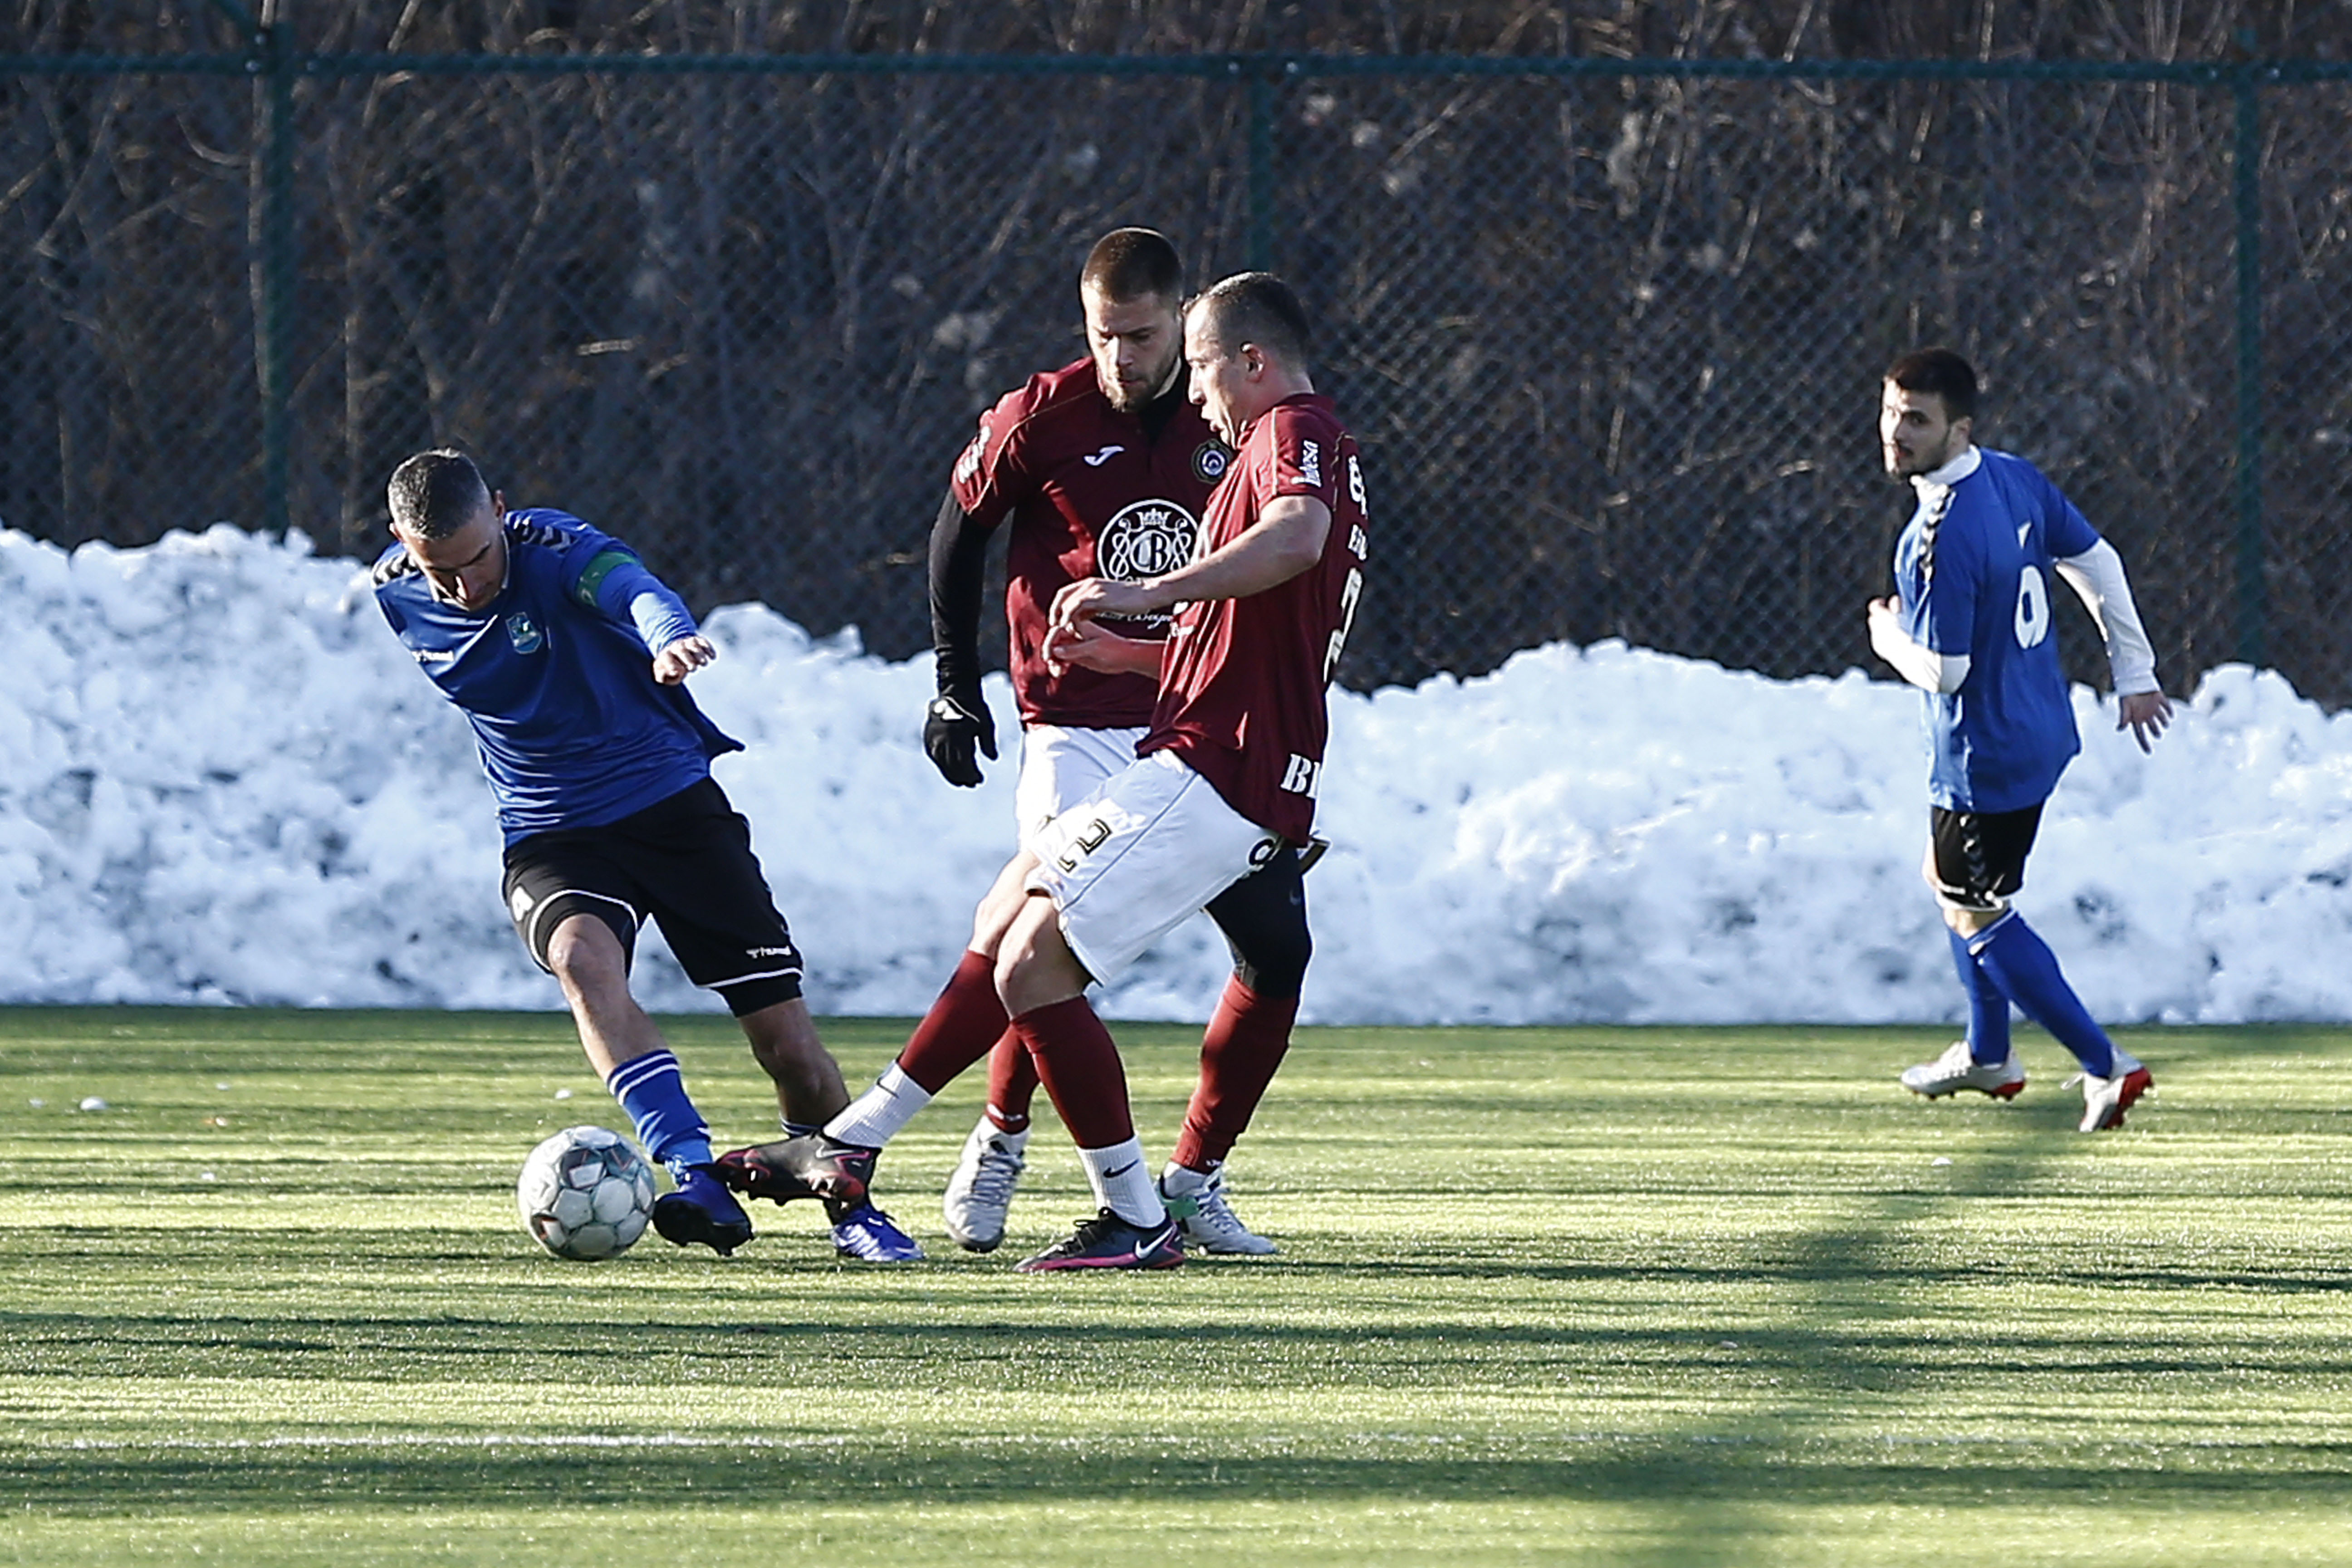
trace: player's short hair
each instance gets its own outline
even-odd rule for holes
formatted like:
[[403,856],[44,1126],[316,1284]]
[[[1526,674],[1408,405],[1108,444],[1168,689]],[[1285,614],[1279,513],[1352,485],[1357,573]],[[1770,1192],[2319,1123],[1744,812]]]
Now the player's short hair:
[[1251,342],[1289,369],[1307,370],[1311,348],[1311,332],[1306,311],[1294,290],[1272,273],[1255,271],[1233,275],[1217,282],[1194,300],[1190,308],[1200,312],[1218,343],[1230,347]]
[[1173,244],[1159,231],[1137,226],[1118,228],[1100,237],[1090,251],[1081,273],[1081,288],[1092,288],[1110,301],[1128,301],[1153,296],[1173,303],[1183,299],[1184,284],[1181,264]]
[[490,501],[490,492],[477,466],[466,454],[450,448],[438,448],[413,455],[399,465],[388,483],[388,502],[394,528],[425,539],[441,539],[455,533]]
[[1903,390],[1918,394],[1932,394],[1941,400],[1949,422],[1976,416],[1979,393],[1978,376],[1969,362],[1954,351],[1938,346],[1918,349],[1897,359],[1886,372],[1884,379]]

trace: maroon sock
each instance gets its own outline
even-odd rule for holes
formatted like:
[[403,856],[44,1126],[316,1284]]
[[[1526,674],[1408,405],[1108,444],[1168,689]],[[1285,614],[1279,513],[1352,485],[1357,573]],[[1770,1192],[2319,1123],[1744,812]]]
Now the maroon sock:
[[1055,1109],[1079,1148],[1089,1149],[1116,1145],[1135,1136],[1122,1063],[1110,1035],[1082,995],[1028,1011],[1013,1019],[1013,1027],[1035,1061],[1036,1070]]
[[1260,997],[1237,978],[1230,979],[1203,1036],[1201,1076],[1172,1156],[1175,1164],[1197,1171],[1212,1172],[1223,1162],[1248,1125],[1286,1052],[1298,1005],[1297,997]]
[[896,1059],[907,1078],[934,1095],[986,1053],[1006,1028],[1006,1014],[995,988],[992,958],[967,950],[954,973]]
[[1032,1057],[1015,1031],[1008,1027],[996,1042],[990,1055],[987,1115],[993,1124],[1005,1132],[1019,1132],[1029,1127],[1031,1108],[1039,1079]]

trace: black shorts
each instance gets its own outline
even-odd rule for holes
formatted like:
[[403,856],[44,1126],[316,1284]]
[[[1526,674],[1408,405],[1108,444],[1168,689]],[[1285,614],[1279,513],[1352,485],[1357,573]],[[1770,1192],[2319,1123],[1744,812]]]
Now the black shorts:
[[1979,814],[1931,807],[1931,841],[1927,878],[1943,903],[1956,909],[1985,912],[2000,910],[2022,886],[2026,860],[2034,844],[2043,806],[2040,805],[2004,813]]
[[591,914],[610,927],[632,958],[638,928],[652,918],[693,984],[718,992],[738,1016],[802,995],[803,963],[751,847],[749,824],[731,806],[716,781],[709,778],[615,823],[589,828],[551,830],[527,837],[506,848],[503,892],[512,921],[536,963],[551,973],[546,947],[556,927],[572,915]]

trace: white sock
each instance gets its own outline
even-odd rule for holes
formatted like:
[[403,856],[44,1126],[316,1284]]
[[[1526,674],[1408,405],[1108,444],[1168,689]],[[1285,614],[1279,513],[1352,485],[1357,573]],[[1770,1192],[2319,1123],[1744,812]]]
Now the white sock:
[[838,1142],[870,1148],[881,1148],[933,1099],[932,1094],[907,1077],[895,1061],[881,1074],[877,1083],[824,1126],[824,1133]]
[[1167,1215],[1138,1137],[1131,1137],[1119,1144],[1077,1151],[1099,1206],[1109,1209],[1130,1223],[1149,1229],[1165,1223]]
[[1006,1131],[984,1114],[979,1122],[979,1130],[984,1137],[1004,1147],[1016,1156],[1024,1155],[1032,1129],[1024,1128],[1018,1131]]
[[1160,1189],[1169,1195],[1191,1195],[1206,1190],[1214,1179],[1214,1173],[1202,1173],[1171,1161],[1163,1170]]

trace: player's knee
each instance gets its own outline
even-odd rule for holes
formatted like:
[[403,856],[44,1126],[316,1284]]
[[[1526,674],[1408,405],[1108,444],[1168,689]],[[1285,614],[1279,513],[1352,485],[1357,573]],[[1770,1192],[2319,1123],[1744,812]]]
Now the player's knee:
[[999,995],[1009,1015],[1015,1016],[1083,994],[1088,976],[1060,934],[1054,905],[1041,895],[1029,898],[998,946],[994,974]]
[[600,920],[583,915],[564,920],[547,941],[546,958],[550,969],[569,990],[588,994],[626,985],[627,955],[614,933]]
[[1312,953],[1312,939],[1302,924],[1297,931],[1254,937],[1245,951],[1240,944],[1232,944],[1235,978],[1257,996],[1287,999],[1299,994]]

